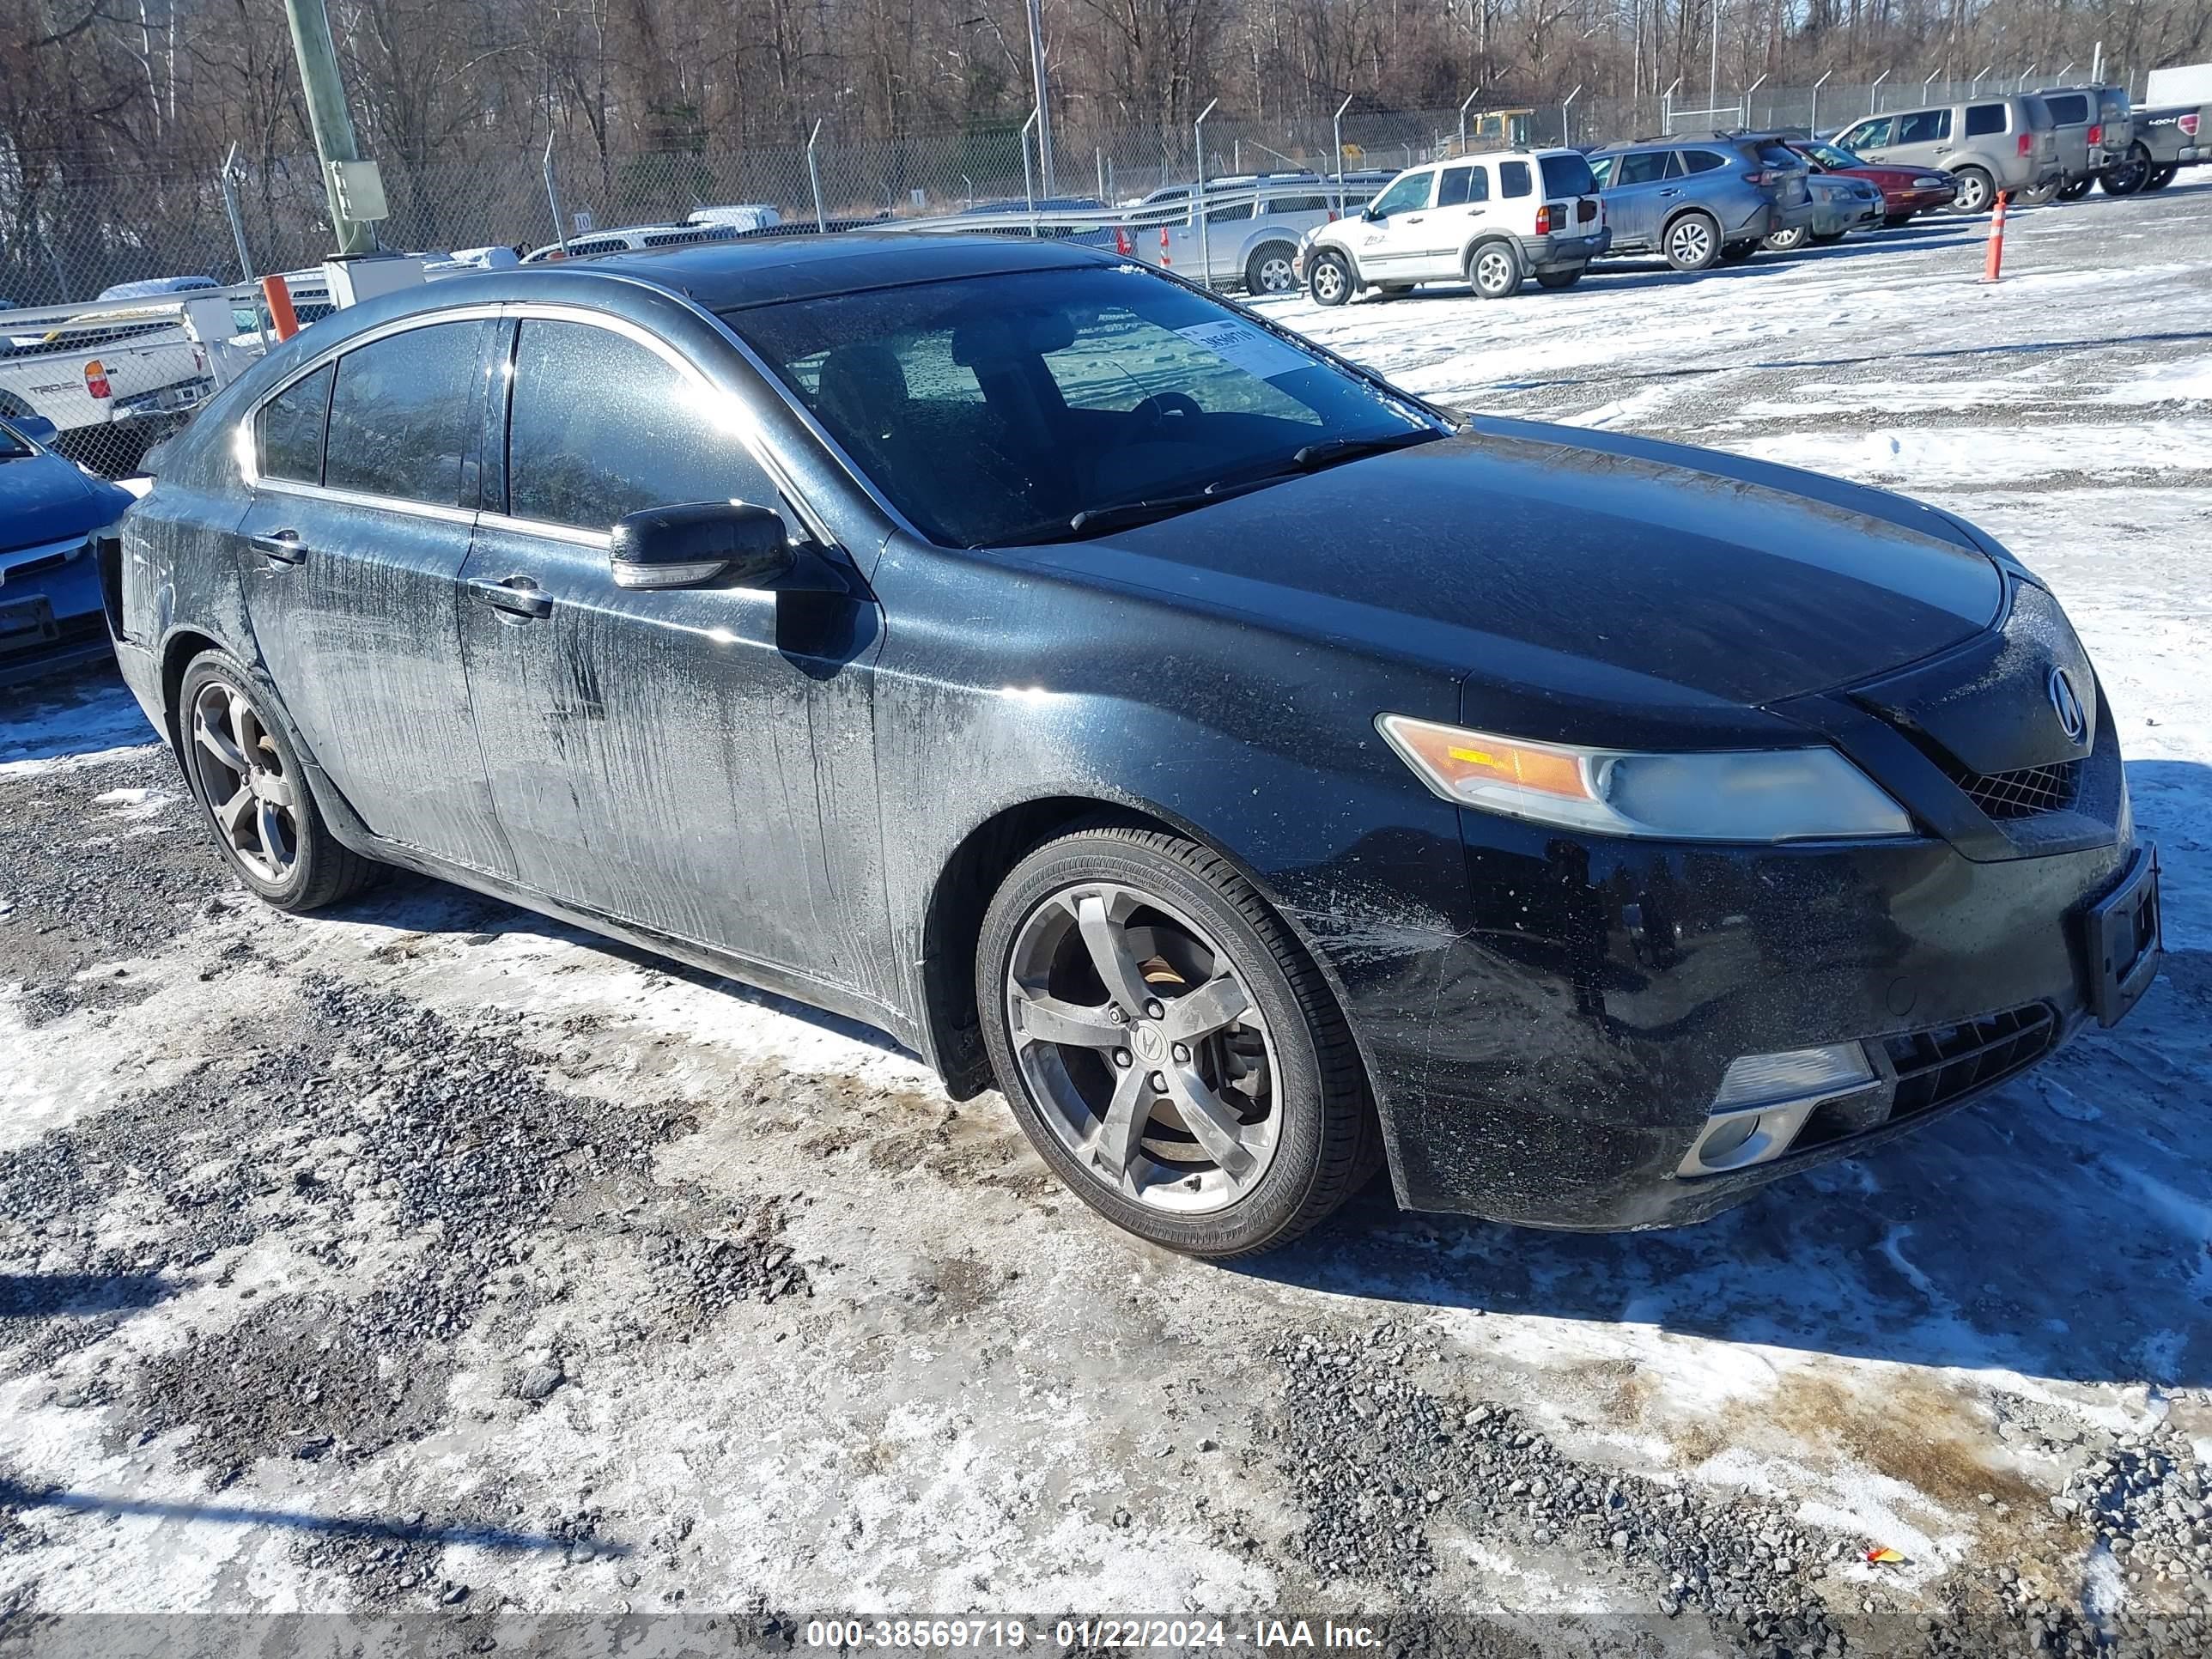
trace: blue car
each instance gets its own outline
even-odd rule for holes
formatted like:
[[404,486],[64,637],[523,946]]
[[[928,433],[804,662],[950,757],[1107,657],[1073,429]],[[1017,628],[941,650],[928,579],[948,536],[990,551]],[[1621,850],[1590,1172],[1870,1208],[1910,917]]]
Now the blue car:
[[133,503],[129,491],[91,476],[48,447],[56,429],[43,416],[14,416],[0,418],[0,687],[105,658],[110,652],[94,540]]

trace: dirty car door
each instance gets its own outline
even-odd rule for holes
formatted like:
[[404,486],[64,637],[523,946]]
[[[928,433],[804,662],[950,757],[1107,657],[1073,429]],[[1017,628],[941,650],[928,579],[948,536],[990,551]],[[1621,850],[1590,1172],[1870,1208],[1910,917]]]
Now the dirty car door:
[[[875,864],[863,836],[849,834],[852,801],[868,800],[866,830],[875,831],[866,668],[879,632],[872,599],[717,586],[632,592],[612,580],[607,532],[623,515],[653,506],[729,498],[777,506],[778,490],[732,429],[730,398],[644,331],[580,314],[521,317],[512,347],[503,479],[487,479],[487,506],[465,574],[462,626],[467,667],[494,795],[526,887],[657,933],[842,985],[864,984],[882,944],[879,919],[842,872]],[[817,775],[847,762],[848,775]]]
[[372,337],[264,401],[256,413],[253,495],[236,531],[248,611],[258,647],[289,714],[346,800],[377,836],[477,870],[504,877],[513,867],[491,805],[471,714],[456,617],[456,592],[475,515],[485,378],[498,322],[491,315],[428,322]]

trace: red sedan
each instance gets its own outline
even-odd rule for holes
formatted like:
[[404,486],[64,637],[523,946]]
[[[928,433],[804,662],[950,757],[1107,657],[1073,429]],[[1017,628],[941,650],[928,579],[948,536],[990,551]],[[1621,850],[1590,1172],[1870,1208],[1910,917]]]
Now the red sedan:
[[1790,140],[1789,147],[1806,160],[1814,171],[1852,175],[1874,183],[1883,195],[1884,224],[1893,228],[1907,223],[1916,214],[1949,207],[1959,193],[1954,177],[1939,168],[1882,165],[1870,162],[1833,143],[1817,140]]

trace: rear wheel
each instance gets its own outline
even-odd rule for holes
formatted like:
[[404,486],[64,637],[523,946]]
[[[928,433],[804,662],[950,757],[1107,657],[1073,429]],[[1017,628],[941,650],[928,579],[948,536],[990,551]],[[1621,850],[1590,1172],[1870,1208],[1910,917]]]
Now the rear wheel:
[[2096,179],[2092,175],[2068,181],[2057,191],[2057,199],[2066,202],[2078,201],[2087,195]]
[[1294,293],[1298,284],[1293,264],[1297,249],[1288,242],[1268,242],[1255,249],[1248,260],[1245,273],[1246,291],[1255,295]]
[[1487,300],[1507,298],[1518,291],[1524,279],[1524,271],[1517,252],[1504,242],[1492,241],[1479,245],[1468,256],[1467,276],[1476,294]]
[[1987,210],[1995,198],[1995,187],[1990,174],[1977,167],[1962,167],[1957,171],[1958,193],[1952,205],[1953,211],[1962,216],[1976,215]]
[[1000,1085],[1038,1154],[1082,1200],[1127,1231],[1168,1248],[1210,1258],[1243,1255],[1285,1243],[1336,1209],[1377,1167],[1379,1147],[1349,1031],[1320,975],[1270,907],[1231,866],[1199,845],[1164,831],[1104,823],[1066,834],[1031,853],[1007,876],[984,917],[976,961],[979,1012]]
[[2135,144],[2123,161],[2106,170],[2099,180],[2100,187],[2106,194],[2122,197],[2136,194],[2142,189],[2152,167],[2148,150],[2140,144]]
[[1791,252],[1803,246],[1810,240],[1807,228],[1802,226],[1785,228],[1771,234],[1765,239],[1765,246],[1773,251]]
[[1674,220],[1666,229],[1662,240],[1662,251],[1670,265],[1679,271],[1697,272],[1710,269],[1721,258],[1720,238],[1717,223],[1704,212],[1689,212]]
[[1537,271],[1536,276],[1540,286],[1547,289],[1557,290],[1569,289],[1575,285],[1586,272],[1587,265],[1578,265],[1574,267]]
[[2145,191],[2157,191],[2165,188],[2172,183],[2178,174],[2178,166],[2167,165],[2154,167],[2147,174],[2142,186]]
[[1316,303],[1326,307],[1341,306],[1352,299],[1354,290],[1354,282],[1350,266],[1342,254],[1332,250],[1325,250],[1315,255],[1308,280],[1309,294]]
[[311,911],[349,897],[369,882],[377,867],[337,841],[324,824],[287,729],[268,713],[264,695],[234,657],[210,650],[192,659],[180,684],[177,715],[189,781],[230,866],[252,891],[281,910]]

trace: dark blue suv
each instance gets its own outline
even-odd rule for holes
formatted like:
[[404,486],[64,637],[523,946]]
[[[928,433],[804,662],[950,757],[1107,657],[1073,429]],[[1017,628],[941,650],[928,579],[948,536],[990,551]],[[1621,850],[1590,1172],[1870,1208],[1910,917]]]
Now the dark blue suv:
[[102,616],[101,592],[94,548],[94,538],[133,503],[130,492],[91,476],[46,447],[55,429],[43,416],[16,416],[0,419],[0,686],[106,657],[111,649]]

